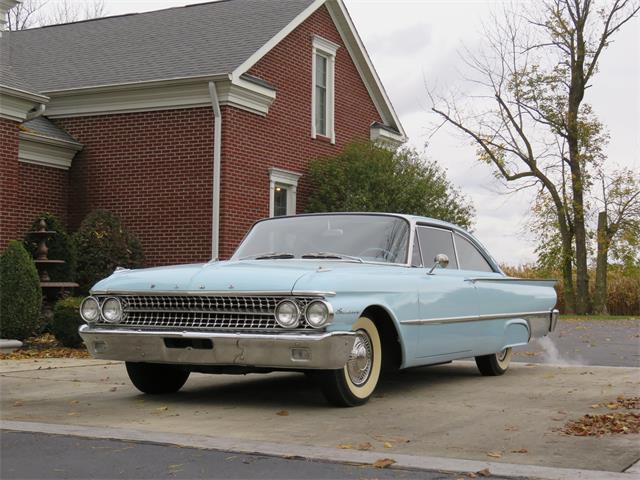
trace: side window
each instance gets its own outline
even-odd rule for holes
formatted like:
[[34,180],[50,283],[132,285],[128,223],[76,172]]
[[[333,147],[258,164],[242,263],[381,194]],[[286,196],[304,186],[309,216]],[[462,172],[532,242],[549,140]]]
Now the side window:
[[489,264],[475,246],[465,238],[456,233],[455,236],[456,247],[460,263],[460,268],[466,270],[471,270],[487,272],[492,272],[493,270]]
[[453,236],[451,231],[443,229],[430,227],[418,227],[417,231],[419,239],[423,262],[425,267],[430,267],[433,265],[435,256],[439,254],[444,254],[448,256],[449,262],[448,269],[457,269],[458,267],[453,241]]
[[419,267],[423,266],[423,262],[421,257],[419,241],[417,232],[416,230],[416,234],[414,238],[413,250],[412,253],[411,266],[415,267]]

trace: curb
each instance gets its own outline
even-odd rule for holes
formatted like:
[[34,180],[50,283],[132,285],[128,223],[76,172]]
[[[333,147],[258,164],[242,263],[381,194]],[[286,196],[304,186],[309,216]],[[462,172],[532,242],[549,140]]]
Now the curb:
[[[277,457],[296,458],[343,463],[371,465],[383,455],[375,452],[340,450],[322,447],[250,441],[240,439],[200,435],[178,434],[131,429],[109,428],[12,421],[1,421],[0,429],[4,430],[105,439],[110,439],[224,451],[248,454],[257,454]],[[438,471],[463,474],[488,469],[492,475],[507,477],[533,478],[543,480],[632,480],[637,478],[638,461],[624,473],[603,471],[557,468],[550,467],[469,460],[441,457],[417,456],[402,454],[397,454],[392,457],[396,462],[391,468]]]

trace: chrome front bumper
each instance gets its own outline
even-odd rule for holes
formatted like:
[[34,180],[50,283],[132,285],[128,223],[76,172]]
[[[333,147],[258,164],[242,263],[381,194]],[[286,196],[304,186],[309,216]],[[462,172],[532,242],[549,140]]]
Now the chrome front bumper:
[[137,362],[201,365],[232,365],[294,369],[338,369],[344,367],[349,357],[355,338],[355,332],[312,333],[308,334],[288,333],[276,333],[272,334],[157,331],[94,328],[88,325],[84,325],[78,330],[93,358]]

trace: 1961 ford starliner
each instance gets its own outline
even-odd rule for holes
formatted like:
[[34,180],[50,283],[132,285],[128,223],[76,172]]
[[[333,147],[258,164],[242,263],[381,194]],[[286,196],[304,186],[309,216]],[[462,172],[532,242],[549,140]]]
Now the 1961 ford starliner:
[[467,232],[451,224],[429,218],[389,214],[315,214],[261,220],[253,226],[229,261],[136,270],[117,269],[111,276],[97,283],[79,308],[86,323],[79,330],[91,354],[98,359],[125,360],[129,378],[138,389],[149,394],[179,391],[191,372],[218,373],[243,373],[281,370],[304,371],[317,380],[329,402],[346,407],[366,403],[376,387],[381,371],[442,363],[473,356],[482,375],[501,375],[508,369],[513,348],[554,331],[558,317],[554,281],[508,278],[479,242]]

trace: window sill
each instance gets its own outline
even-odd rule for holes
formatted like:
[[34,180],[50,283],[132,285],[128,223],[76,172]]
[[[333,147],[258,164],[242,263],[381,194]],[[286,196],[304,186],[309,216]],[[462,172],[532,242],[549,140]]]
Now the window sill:
[[314,139],[324,143],[334,144],[334,143],[331,138],[323,135],[316,135]]

